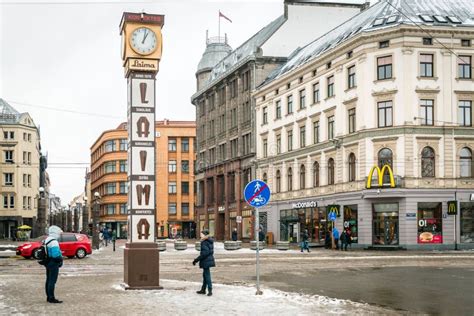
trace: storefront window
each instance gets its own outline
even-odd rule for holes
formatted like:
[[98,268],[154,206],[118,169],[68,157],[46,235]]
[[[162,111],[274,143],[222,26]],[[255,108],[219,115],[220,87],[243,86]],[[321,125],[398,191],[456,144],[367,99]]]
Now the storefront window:
[[345,229],[350,231],[351,242],[354,243],[358,243],[358,236],[357,215],[357,205],[348,205],[344,206],[344,222],[343,224]]
[[209,219],[209,236],[214,237],[215,235],[215,221],[213,219]]
[[398,245],[399,241],[399,220],[398,203],[373,203],[373,245]]
[[280,212],[280,240],[284,241],[288,241],[292,243],[297,243],[301,241],[303,233],[307,230],[309,237],[309,242],[314,242],[319,243],[324,241],[326,225],[326,212],[324,208],[319,209],[315,208],[307,207],[305,208],[282,210]]
[[442,204],[437,202],[419,202],[418,205],[418,242],[423,244],[428,243],[442,243]]
[[460,202],[461,225],[461,234],[460,239],[461,243],[474,243],[474,202]]
[[242,220],[242,238],[250,238],[251,236],[251,217],[244,217]]

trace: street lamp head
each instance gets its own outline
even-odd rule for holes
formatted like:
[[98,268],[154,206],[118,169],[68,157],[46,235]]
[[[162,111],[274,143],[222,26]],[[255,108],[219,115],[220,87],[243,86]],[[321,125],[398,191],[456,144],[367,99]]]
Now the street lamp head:
[[42,187],[39,187],[39,192],[42,193],[46,190]]
[[86,200],[87,202],[88,198],[86,195],[83,199],[84,199],[85,202]]
[[95,198],[100,198],[100,196],[99,192],[95,192],[94,195]]

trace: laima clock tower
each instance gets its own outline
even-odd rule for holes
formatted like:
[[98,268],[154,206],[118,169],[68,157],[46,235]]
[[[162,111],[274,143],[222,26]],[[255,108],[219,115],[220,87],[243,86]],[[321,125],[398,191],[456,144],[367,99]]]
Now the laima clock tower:
[[156,241],[156,228],[155,149],[155,77],[158,72],[162,51],[162,41],[161,30],[164,24],[164,15],[125,12],[120,23],[120,34],[122,38],[122,62],[127,80],[128,134],[128,238],[124,252],[124,281],[126,289],[159,289],[159,253]]

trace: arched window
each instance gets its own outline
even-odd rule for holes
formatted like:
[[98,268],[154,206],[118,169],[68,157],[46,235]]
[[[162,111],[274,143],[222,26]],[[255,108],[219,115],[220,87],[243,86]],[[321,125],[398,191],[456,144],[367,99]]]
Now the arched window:
[[288,169],[287,178],[287,182],[288,180],[287,185],[288,183],[287,189],[288,187],[287,191],[292,191],[293,189],[293,181],[292,168],[290,168]]
[[[383,168],[384,165],[389,165],[392,169],[393,172],[393,156],[392,151],[388,148],[382,148],[378,153],[378,164],[379,168]],[[390,176],[388,172],[385,172],[384,176],[383,183],[389,183],[390,181]]]
[[262,180],[265,182],[267,182],[268,176],[267,178],[267,173],[263,173]]
[[430,147],[424,147],[421,153],[421,173],[422,177],[435,177],[435,155],[434,150]]
[[313,187],[319,187],[319,164],[316,160],[313,165]]
[[465,147],[461,149],[460,156],[460,177],[472,177],[472,152],[469,148]]
[[383,166],[388,164],[392,169],[393,167],[393,155],[391,150],[387,148],[382,148],[378,153],[378,162],[379,168],[382,168]]
[[276,175],[276,192],[279,193],[281,192],[281,175],[280,170],[277,170]]
[[356,180],[356,158],[354,153],[351,153],[349,156],[349,182],[352,182]]
[[305,189],[305,179],[306,175],[305,166],[302,164],[300,167],[300,189]]
[[328,185],[330,185],[334,184],[335,174],[334,175],[335,171],[334,160],[335,159],[331,158],[328,161]]

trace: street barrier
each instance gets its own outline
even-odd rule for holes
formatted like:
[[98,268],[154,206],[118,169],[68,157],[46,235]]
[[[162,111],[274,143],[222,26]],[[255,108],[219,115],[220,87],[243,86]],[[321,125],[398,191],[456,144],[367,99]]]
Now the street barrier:
[[233,250],[237,250],[241,248],[241,241],[225,241],[224,244],[224,249],[232,251]]
[[175,250],[182,251],[182,250],[186,250],[187,248],[187,242],[183,240],[177,240],[174,242],[174,246]]
[[[256,250],[257,248],[257,242],[253,240],[251,241],[250,242],[250,247],[252,250]],[[259,241],[259,249],[265,249],[266,246],[266,242],[264,241]]]
[[290,245],[289,241],[277,241],[276,243],[276,247],[279,251],[280,250],[284,251],[289,250]]
[[166,251],[166,242],[162,241],[158,241],[157,243],[158,247],[157,247],[160,252],[165,251]]

